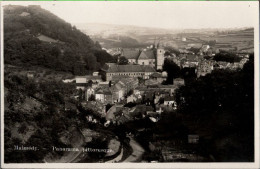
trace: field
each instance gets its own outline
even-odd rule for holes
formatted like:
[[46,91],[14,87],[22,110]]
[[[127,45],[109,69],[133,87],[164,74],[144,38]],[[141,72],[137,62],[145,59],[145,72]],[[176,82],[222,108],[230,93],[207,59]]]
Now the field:
[[254,51],[254,30],[252,29],[243,29],[245,30],[228,31],[230,32],[224,31],[226,32],[216,32],[194,33],[184,33],[172,34],[158,35],[160,34],[154,35],[149,35],[139,36],[138,39],[139,42],[145,44],[152,44],[156,41],[160,41],[164,46],[171,46],[177,48],[181,48],[190,47],[199,48],[204,44],[208,44],[213,47],[224,50],[235,50],[239,52],[248,52],[250,53]]

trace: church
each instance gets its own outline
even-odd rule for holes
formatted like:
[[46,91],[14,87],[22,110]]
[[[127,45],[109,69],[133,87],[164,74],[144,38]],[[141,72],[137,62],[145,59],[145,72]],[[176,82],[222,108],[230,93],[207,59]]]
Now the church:
[[159,42],[156,46],[155,44],[152,48],[142,50],[132,49],[122,49],[121,56],[123,56],[128,60],[129,64],[148,65],[153,67],[157,69],[155,70],[162,70],[162,68],[164,61],[164,55],[165,51],[161,44]]

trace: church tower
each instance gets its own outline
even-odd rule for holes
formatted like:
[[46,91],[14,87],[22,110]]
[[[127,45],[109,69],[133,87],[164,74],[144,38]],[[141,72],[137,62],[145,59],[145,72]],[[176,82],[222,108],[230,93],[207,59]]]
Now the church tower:
[[158,70],[162,70],[162,67],[164,63],[164,57],[165,49],[164,51],[163,47],[159,41],[156,51],[156,69]]

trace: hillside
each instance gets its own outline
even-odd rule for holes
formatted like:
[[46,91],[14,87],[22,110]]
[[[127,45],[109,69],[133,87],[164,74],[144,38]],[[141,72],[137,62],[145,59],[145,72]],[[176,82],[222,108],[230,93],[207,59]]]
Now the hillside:
[[10,64],[24,67],[33,66],[40,66],[60,71],[67,71],[78,75],[87,73],[87,71],[94,71],[99,69],[105,62],[111,60],[111,56],[102,50],[98,42],[95,42],[75,27],[46,10],[41,8],[42,7],[34,5],[24,6],[17,6],[9,5],[4,7],[4,54],[5,64]]
[[[154,43],[154,41],[160,39],[160,42],[166,46],[170,46],[176,48],[184,48],[188,45],[193,46],[199,48],[204,44],[209,44],[213,47],[226,51],[235,51],[240,52],[253,53],[254,49],[253,43],[254,39],[254,28],[214,28],[192,29],[170,29],[156,28],[144,27],[129,25],[119,25],[96,23],[76,23],[75,25],[83,32],[90,36],[90,37],[96,41],[99,41],[101,46],[105,48],[115,48],[119,47],[126,48],[131,48],[135,47],[140,48],[148,46]],[[181,40],[185,37],[185,41]]]
[[76,26],[85,33],[91,35],[101,35],[105,37],[108,37],[116,34],[120,36],[137,36],[142,35],[161,34],[167,32],[167,33],[171,32],[172,34],[173,30],[170,30],[162,28],[158,28],[146,27],[130,25],[116,25],[112,24],[94,23],[75,23]]

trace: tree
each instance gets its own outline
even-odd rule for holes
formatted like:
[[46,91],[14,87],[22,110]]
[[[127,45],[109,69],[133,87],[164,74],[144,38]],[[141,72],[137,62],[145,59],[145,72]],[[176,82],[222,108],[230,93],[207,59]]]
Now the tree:
[[[204,128],[203,135],[206,131],[209,137],[207,143],[202,145],[201,150],[205,150],[205,149],[215,156],[218,161],[234,161],[243,159],[243,161],[252,161],[254,158],[254,146],[252,146],[254,141],[254,59],[251,55],[249,61],[245,64],[243,69],[238,71],[222,70],[214,70],[212,73],[198,79],[191,81],[180,88],[175,92],[177,104],[178,104],[178,112],[182,114],[186,120],[187,126],[191,126],[195,132],[200,133]],[[220,146],[215,142],[222,142],[223,146]],[[240,153],[239,157],[235,155]],[[218,137],[218,141],[214,139]],[[231,140],[227,142],[226,140]]]
[[18,130],[18,132],[23,134],[24,133],[28,130],[26,129],[28,129],[26,124],[24,123],[22,123],[22,124]]
[[96,47],[101,48],[102,48],[99,42],[97,41],[96,40],[95,45]]
[[173,79],[179,77],[180,77],[181,73],[180,75],[180,70],[181,70],[179,66],[171,60],[167,59],[164,60],[163,70],[167,72],[168,76],[167,77],[166,83],[169,84],[173,84]]
[[169,51],[170,53],[174,53],[177,57],[180,53],[179,50],[173,47],[168,46],[164,48],[166,49],[165,50]]
[[[42,8],[28,7],[16,6],[12,6],[13,10],[11,11],[5,8],[4,11],[5,15],[4,19],[5,25],[4,47],[5,59],[5,63],[22,66],[22,67],[39,66],[61,71],[69,71],[78,75],[86,73],[85,69],[93,71],[100,68],[105,63],[113,59],[112,56],[102,49],[99,43],[91,40],[90,37],[81,32],[75,27]],[[57,41],[56,42],[48,43],[44,42],[38,38],[38,34],[44,35]],[[20,17],[20,14],[25,11],[31,13],[30,17]],[[87,55],[87,66],[85,66],[84,59],[80,59],[86,57],[83,55]],[[63,49],[62,55],[60,49]],[[84,70],[81,64],[84,64]],[[77,69],[80,65],[81,68]],[[79,64],[76,62],[82,62]]]
[[200,50],[201,49],[197,48],[191,47],[189,50],[194,53],[197,54]]
[[106,112],[113,106],[111,104],[107,104],[106,107]]
[[216,54],[213,59],[217,61],[223,61],[232,63],[237,62],[238,62],[242,59],[240,58],[236,55],[237,54],[226,52],[222,52],[217,54]]
[[93,54],[89,53],[89,54],[85,56],[85,60],[87,69],[90,70],[95,70],[96,68],[97,60],[95,56]]
[[123,56],[122,55],[119,59],[119,63],[117,64],[122,65],[127,65],[128,64],[128,60]]
[[215,45],[217,41],[215,40],[210,40],[209,43],[210,46],[215,46]]
[[94,95],[92,93],[91,96],[87,99],[90,101],[95,101],[96,100]]

